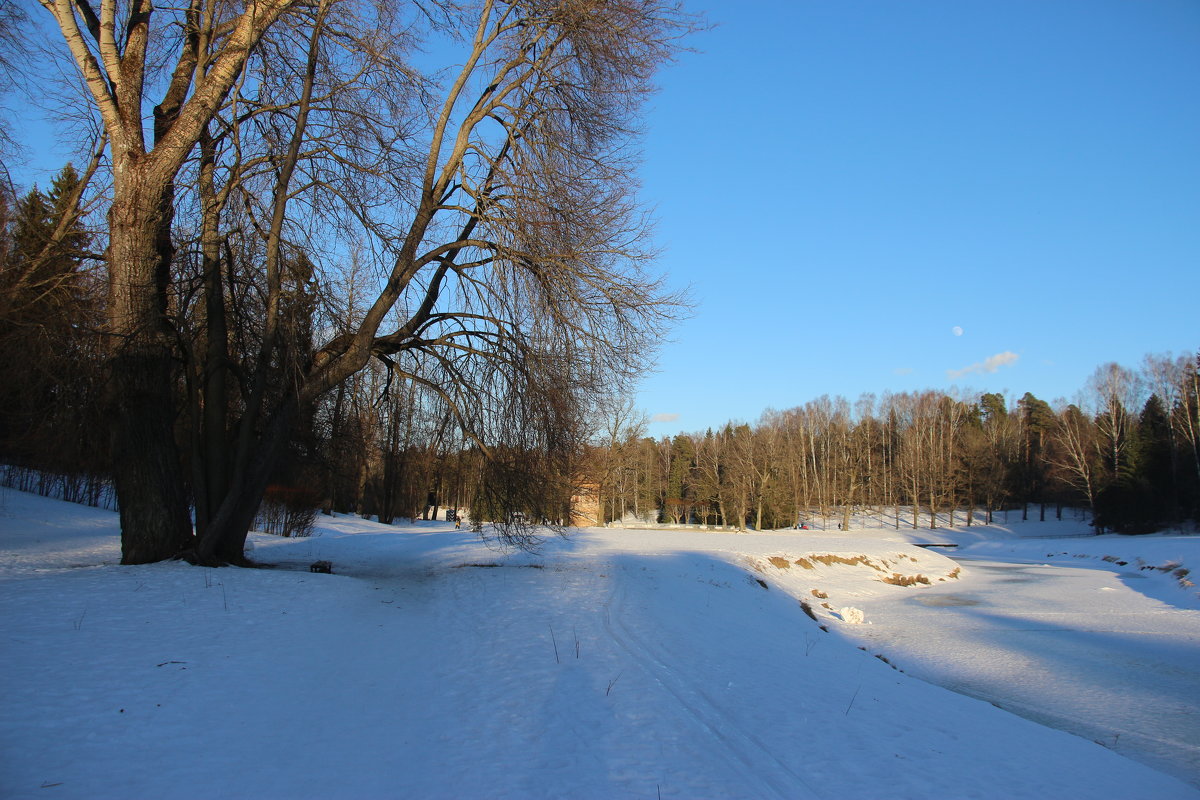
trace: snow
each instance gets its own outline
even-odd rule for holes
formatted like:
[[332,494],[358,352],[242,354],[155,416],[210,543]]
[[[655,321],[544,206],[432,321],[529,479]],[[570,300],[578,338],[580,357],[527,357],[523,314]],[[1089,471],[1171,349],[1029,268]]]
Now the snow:
[[[865,584],[837,569],[821,577],[780,574],[775,580],[821,586],[830,603],[852,597],[869,609],[871,625],[841,631],[909,674],[999,705],[1032,720],[1085,737],[1176,777],[1200,786],[1200,724],[1196,698],[1200,698],[1200,599],[1185,566],[1200,561],[1200,538],[1189,536],[1080,536],[1080,524],[1054,522],[953,530],[892,530],[886,538],[959,545],[953,551],[961,571],[956,580],[940,575],[918,591],[896,591],[885,584]],[[881,537],[876,530],[850,532],[857,541]]]
[[[1056,730],[915,677],[947,660],[910,654],[905,608],[957,613],[1014,591],[1001,575],[911,544],[915,531],[729,533],[590,529],[547,542],[539,554],[498,551],[444,522],[383,526],[352,517],[322,518],[318,537],[291,540],[253,534],[254,557],[275,569],[203,569],[175,563],[120,567],[116,515],[4,490],[0,497],[0,682],[0,797],[195,797],[576,797],[889,798],[1054,796],[1068,798],[1199,798],[1196,774],[1170,776],[1084,737]],[[1196,613],[1195,596],[1168,571],[1117,568],[1102,557],[1140,555],[1147,564],[1196,564],[1195,541],[1054,539],[1069,556],[1049,556],[1045,540],[1022,539],[1015,527],[954,533],[972,554],[1013,561],[1031,553],[1091,575],[1145,575],[1052,586],[1027,603],[1045,610],[1077,592],[1128,612],[1131,630],[1156,614],[1180,632],[1173,646],[1194,656],[1200,634],[1175,622]],[[1090,689],[1089,707],[1112,704],[1142,688],[1122,683]],[[926,618],[922,630],[953,629],[943,640],[957,642],[961,626]],[[1175,698],[1182,717],[1196,718],[1197,692]],[[1142,666],[1154,663],[1170,644],[1156,635]],[[332,561],[334,575],[307,572],[318,558]],[[862,625],[842,620],[841,608],[862,612]],[[1035,655],[1042,646],[1035,636],[1024,648]],[[800,608],[802,599],[826,631]]]
[[843,607],[840,612],[840,617],[842,621],[848,624],[862,624],[865,620],[865,616],[862,610],[854,607]]

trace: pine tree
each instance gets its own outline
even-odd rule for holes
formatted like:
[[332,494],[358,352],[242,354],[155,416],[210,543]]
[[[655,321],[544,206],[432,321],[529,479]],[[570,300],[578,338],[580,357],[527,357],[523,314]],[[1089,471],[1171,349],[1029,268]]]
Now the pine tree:
[[1150,395],[1130,434],[1124,456],[1113,479],[1097,496],[1097,522],[1122,533],[1149,533],[1160,529],[1168,522],[1177,519],[1172,461],[1171,432],[1165,407],[1158,395]]
[[[1023,434],[1023,452],[1017,477],[1018,491],[1016,495],[1025,504],[1032,502],[1045,502],[1049,480],[1047,457],[1051,433],[1055,424],[1055,416],[1048,403],[1027,392],[1018,402],[1021,414]],[[1027,515],[1027,508],[1023,515]]]
[[53,180],[50,192],[44,193],[35,186],[16,203],[11,236],[11,249],[4,269],[2,287],[6,297],[2,315],[9,323],[52,325],[84,311],[79,302],[82,285],[82,265],[90,236],[75,214],[76,195],[82,178],[69,163]]
[[672,523],[689,523],[694,502],[693,491],[693,473],[695,454],[691,439],[683,435],[677,435],[671,442],[667,489],[664,512]]
[[1132,474],[1145,496],[1146,512],[1146,523],[1160,525],[1178,520],[1178,495],[1176,485],[1176,473],[1171,444],[1171,427],[1163,400],[1156,395],[1150,395],[1139,416],[1130,460],[1133,464]]
[[0,266],[0,454],[14,462],[61,473],[96,472],[104,470],[107,450],[99,421],[89,418],[99,389],[98,348],[94,330],[99,302],[90,295],[86,269],[90,237],[77,212],[82,179],[70,164],[55,177],[48,193],[35,187],[13,204]]

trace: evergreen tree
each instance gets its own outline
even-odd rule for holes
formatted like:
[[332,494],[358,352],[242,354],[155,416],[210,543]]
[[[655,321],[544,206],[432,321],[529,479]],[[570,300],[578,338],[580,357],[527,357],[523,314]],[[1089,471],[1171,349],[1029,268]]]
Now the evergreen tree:
[[1147,533],[1161,529],[1164,524],[1177,518],[1175,498],[1170,426],[1165,407],[1158,395],[1151,395],[1134,425],[1125,454],[1111,482],[1097,494],[1097,523],[1124,533]]
[[664,512],[669,521],[676,523],[689,523],[694,502],[693,491],[693,472],[695,464],[695,450],[690,438],[684,435],[677,435],[670,442],[670,459]]
[[99,393],[98,344],[94,334],[97,310],[101,305],[89,291],[86,272],[89,236],[77,213],[82,178],[69,164],[54,178],[50,191],[43,194],[36,186],[12,205],[11,222],[4,231],[5,244],[0,249],[0,454],[11,461],[61,473],[100,472],[106,468],[104,428],[94,417],[94,399]]
[[1055,425],[1055,414],[1047,403],[1027,391],[1018,402],[1022,425],[1022,457],[1018,467],[1016,480],[1018,484],[1016,495],[1022,503],[1043,502],[1047,499],[1049,472],[1047,459],[1051,433]]
[[1178,521],[1177,473],[1172,442],[1172,433],[1167,409],[1158,395],[1152,394],[1148,399],[1139,417],[1133,455],[1137,471],[1149,486],[1153,503],[1158,510],[1159,519],[1166,521]]
[[50,191],[44,194],[35,185],[16,205],[11,235],[11,249],[4,270],[3,289],[7,297],[4,316],[7,321],[26,324],[52,325],[67,317],[78,323],[76,316],[87,311],[79,302],[82,289],[82,266],[90,237],[74,212],[82,178],[69,163],[53,180]]
[[983,422],[995,424],[1006,419],[1008,414],[1004,397],[997,393],[986,393],[981,395],[978,410]]

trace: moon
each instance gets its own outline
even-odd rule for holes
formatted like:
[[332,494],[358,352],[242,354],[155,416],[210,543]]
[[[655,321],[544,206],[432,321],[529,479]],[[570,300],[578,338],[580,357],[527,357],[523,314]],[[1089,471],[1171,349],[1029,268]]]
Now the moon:
[[964,332],[962,326],[955,326],[951,329],[954,336],[958,337],[962,336]]

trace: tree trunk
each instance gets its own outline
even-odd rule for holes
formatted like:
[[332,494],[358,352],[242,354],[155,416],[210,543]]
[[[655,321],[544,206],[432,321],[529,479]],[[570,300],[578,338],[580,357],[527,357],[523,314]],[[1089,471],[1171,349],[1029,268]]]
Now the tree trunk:
[[268,422],[243,470],[234,474],[229,490],[196,549],[196,560],[202,564],[245,564],[245,541],[273,471],[286,447],[289,432],[298,414],[298,403],[294,398],[286,401]]
[[[341,462],[339,457],[341,434],[342,410],[347,386],[343,383],[338,385],[336,397],[331,414],[330,429],[330,453],[326,461],[323,473],[325,478],[324,497],[322,510],[325,515],[332,515],[335,504],[335,480],[340,484],[340,472]],[[422,517],[427,519],[427,505]]]
[[126,341],[121,347],[122,352],[111,359],[113,403],[113,479],[119,505],[123,564],[151,563],[179,556],[193,545],[194,539],[179,455],[174,440],[172,404],[169,390],[172,358],[167,348],[150,343]]
[[167,318],[167,277],[157,245],[164,189],[135,178],[130,160],[118,158],[113,170],[122,169],[128,178],[117,187],[110,213],[109,276],[107,322],[110,382],[107,399],[112,421],[113,477],[119,505],[122,535],[122,564],[151,563],[179,556],[195,544],[182,463],[175,440],[173,382],[174,353]]
[[202,536],[228,490],[230,457],[229,451],[227,374],[229,369],[228,330],[225,305],[219,227],[219,210],[212,183],[213,159],[213,142],[206,134],[201,140],[201,172],[200,191],[204,202],[201,241],[201,252],[204,280],[204,333],[205,353],[201,363],[202,372],[198,389],[201,393],[202,418],[192,421],[200,432],[201,443],[200,460],[194,472],[198,477],[193,488],[197,535]]

